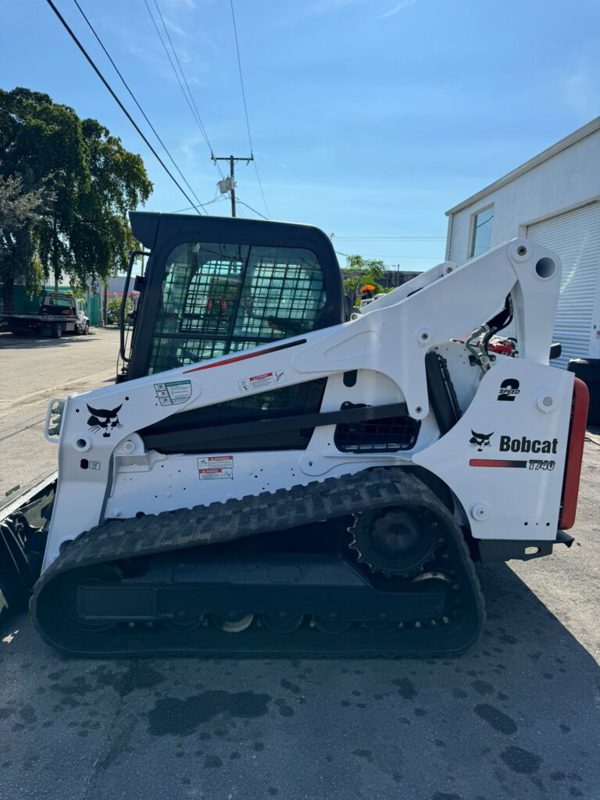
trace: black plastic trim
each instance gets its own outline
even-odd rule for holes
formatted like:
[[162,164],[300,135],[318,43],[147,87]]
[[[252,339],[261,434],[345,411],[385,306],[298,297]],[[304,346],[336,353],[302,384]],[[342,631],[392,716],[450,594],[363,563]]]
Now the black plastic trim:
[[556,544],[563,544],[570,548],[575,540],[574,537],[570,536],[569,534],[562,530],[558,530],[557,533]]
[[188,429],[180,431],[169,431],[162,433],[152,433],[144,435],[144,431],[139,431],[147,448],[161,452],[203,452],[203,448],[223,441],[239,441],[251,436],[259,441],[273,434],[342,423],[357,422],[395,416],[405,416],[409,413],[405,403],[396,403],[379,406],[356,407],[337,411],[297,415],[214,426],[198,430]]
[[[552,554],[554,542],[549,540],[474,540],[477,544],[479,555],[479,560],[484,563],[505,561],[512,560],[519,560],[526,561]],[[526,553],[528,548],[536,548],[536,552]]]
[[434,351],[429,351],[425,357],[425,364],[429,396],[432,409],[442,436],[446,434],[460,419],[461,413],[456,394],[447,367],[447,362],[441,355]]

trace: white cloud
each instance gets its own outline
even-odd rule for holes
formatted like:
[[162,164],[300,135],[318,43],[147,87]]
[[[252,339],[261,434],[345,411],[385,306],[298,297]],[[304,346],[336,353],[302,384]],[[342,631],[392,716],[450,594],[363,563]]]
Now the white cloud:
[[415,4],[418,0],[402,0],[398,3],[392,8],[378,17],[379,19],[383,19],[392,16],[401,11]]
[[190,34],[180,26],[175,23],[172,18],[166,15],[163,15],[164,20],[167,27],[171,33],[174,33],[184,38],[189,38]]
[[[296,11],[284,21],[288,24],[306,18],[314,17],[344,11],[352,6],[367,5],[373,6],[373,0],[317,0],[314,2],[304,2],[300,9]],[[418,2],[418,0],[399,0],[391,9],[380,14],[377,18],[379,19],[391,16],[406,8]],[[383,0],[377,0],[380,4]]]

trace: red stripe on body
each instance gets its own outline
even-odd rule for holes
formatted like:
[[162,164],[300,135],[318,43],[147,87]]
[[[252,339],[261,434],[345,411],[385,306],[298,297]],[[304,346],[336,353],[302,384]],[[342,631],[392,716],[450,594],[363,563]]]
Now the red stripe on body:
[[507,460],[485,459],[471,459],[468,465],[475,467],[513,468],[527,468],[527,461],[521,460]]
[[299,340],[294,342],[276,346],[257,352],[244,353],[210,364],[198,366],[184,371],[184,374],[213,368],[254,358],[266,354],[289,348],[297,345],[304,344],[307,340]]

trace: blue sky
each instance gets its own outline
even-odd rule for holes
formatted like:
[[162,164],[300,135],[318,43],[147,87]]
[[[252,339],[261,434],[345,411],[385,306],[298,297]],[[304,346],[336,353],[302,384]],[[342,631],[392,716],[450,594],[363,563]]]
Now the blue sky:
[[[446,224],[444,211],[600,113],[600,2],[594,0],[351,0],[234,0],[254,151],[271,218],[312,223],[333,234],[337,250],[385,260],[387,266],[422,270],[443,259]],[[188,205],[139,138],[59,24],[44,0],[0,0],[0,85],[7,90],[19,85],[49,93],[55,101],[72,106],[80,115],[98,118],[131,149],[142,154],[156,190],[145,208],[172,212]],[[210,161],[208,147],[183,98],[142,0],[79,0],[201,201],[214,200],[219,174]],[[237,66],[229,0],[158,0],[216,155],[245,155],[249,150]],[[72,0],[54,0],[124,100],[125,92],[92,38]],[[238,198],[266,215],[254,168],[237,166]],[[211,214],[229,214],[229,202],[222,199],[208,206]],[[242,206],[240,215],[255,216]]]

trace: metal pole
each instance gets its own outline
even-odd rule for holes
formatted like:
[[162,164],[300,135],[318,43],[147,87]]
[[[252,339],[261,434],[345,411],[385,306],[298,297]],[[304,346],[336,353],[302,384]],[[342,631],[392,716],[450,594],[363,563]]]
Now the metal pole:
[[[218,157],[213,155],[212,153],[211,158],[214,163],[221,161],[228,161],[230,169],[230,177],[231,188],[229,189],[231,201],[231,213],[232,217],[236,217],[236,206],[235,183],[235,161],[244,161],[248,164],[255,159],[252,154],[248,157],[236,157],[232,155],[228,157]],[[223,188],[221,191],[224,193]]]
[[235,158],[231,155],[229,158],[230,164],[231,190],[230,194],[231,196],[231,209],[232,217],[236,217],[235,191],[234,168]]

